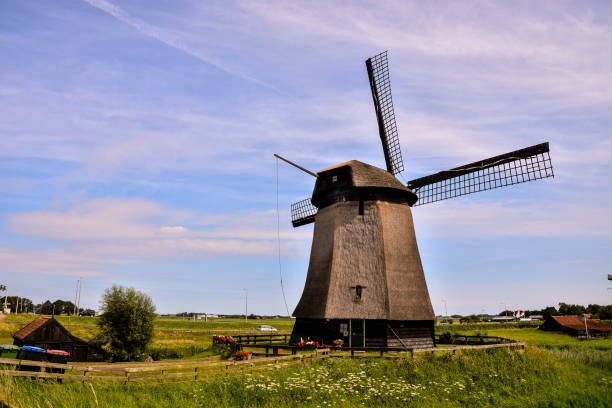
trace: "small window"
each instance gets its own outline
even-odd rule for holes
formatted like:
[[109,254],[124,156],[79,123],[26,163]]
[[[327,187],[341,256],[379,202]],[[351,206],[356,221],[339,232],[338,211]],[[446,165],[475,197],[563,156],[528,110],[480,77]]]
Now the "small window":
[[335,176],[332,176],[332,183],[336,183],[337,181],[337,175],[333,175]]
[[365,286],[357,285],[353,287],[350,288],[355,289],[355,293],[354,302],[357,303],[361,302],[363,293],[363,289],[365,289]]

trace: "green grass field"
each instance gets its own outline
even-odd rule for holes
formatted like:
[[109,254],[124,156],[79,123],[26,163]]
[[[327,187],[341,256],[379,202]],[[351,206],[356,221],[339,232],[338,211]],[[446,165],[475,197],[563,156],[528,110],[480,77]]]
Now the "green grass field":
[[500,329],[487,331],[488,335],[493,336],[497,336],[525,342],[531,345],[552,348],[566,348],[593,349],[608,350],[612,352],[612,339],[597,339],[586,341],[582,340],[566,335],[547,332],[536,329]]
[[[612,385],[612,339],[583,341],[564,335],[542,332],[534,328],[486,325],[453,326],[452,332],[464,334],[478,333],[524,341],[529,345],[524,352],[504,350],[472,351],[456,354],[418,355],[415,359],[369,360],[330,359],[311,366],[290,365],[272,366],[238,372],[214,371],[204,380],[196,382],[136,385],[66,382],[62,384],[9,378],[0,375],[0,398],[14,407],[205,407],[213,406],[232,407],[355,407],[374,406],[397,407],[446,406],[521,407],[612,407],[612,397],[609,390]],[[211,337],[213,332],[231,332],[235,330],[255,330],[259,324],[270,324],[282,330],[291,330],[292,320],[251,321],[221,320],[210,322],[196,322],[177,319],[157,319],[155,335],[151,350],[164,358],[194,358],[211,356]],[[95,318],[76,318],[59,317],[60,321],[74,334],[86,338],[95,334]],[[5,339],[24,324],[0,322],[0,338]],[[33,316],[11,315],[11,321],[29,321]],[[448,326],[436,327],[438,333],[447,330]]]
[[[294,320],[286,318],[274,319],[255,319],[246,321],[242,319],[212,319],[206,322],[201,320],[197,321],[179,318],[158,317],[155,321],[155,325],[156,329],[204,330],[213,331],[231,331],[256,330],[259,325],[265,324],[270,325],[276,328],[280,331],[290,331],[293,326]],[[95,326],[97,321],[97,317],[54,316],[58,321],[64,325],[69,326],[76,325]],[[5,317],[5,321],[28,323],[37,317],[31,314],[12,314]]]
[[[256,332],[259,325],[265,324],[273,326],[281,332],[287,332],[292,329],[294,321],[289,319],[250,320],[246,321],[239,319],[217,319],[206,322],[189,320],[177,318],[156,318],[155,323],[155,335],[150,347],[150,353],[155,360],[178,359],[189,359],[206,357],[214,354],[211,348],[213,334],[218,333],[236,334],[244,332]],[[97,334],[96,317],[78,317],[56,316],[57,320],[61,323],[74,335],[85,340],[90,340]],[[0,321],[0,344],[13,344],[12,334],[34,319],[35,315],[25,314],[11,314]]]
[[[524,353],[503,350],[470,352],[458,355],[425,356],[414,360],[362,360],[332,359],[310,366],[287,366],[276,368],[269,366],[263,369],[232,374],[218,373],[203,381],[177,384],[147,385],[86,384],[71,382],[61,384],[0,377],[0,398],[14,407],[209,407],[213,406],[230,407],[369,407],[373,406],[396,407],[449,407],[453,406],[504,407],[609,407],[612,403],[612,397],[609,392],[612,381],[610,360],[602,364],[587,363],[587,359],[529,346]],[[583,350],[578,353],[592,353],[592,350]]]

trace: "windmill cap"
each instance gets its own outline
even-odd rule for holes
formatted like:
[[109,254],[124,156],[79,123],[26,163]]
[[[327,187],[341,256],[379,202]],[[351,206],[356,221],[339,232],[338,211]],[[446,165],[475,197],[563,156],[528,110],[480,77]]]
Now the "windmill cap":
[[312,197],[312,204],[320,208],[339,201],[372,200],[383,200],[404,202],[410,205],[414,204],[418,199],[417,195],[390,173],[382,169],[356,160],[348,161],[319,171]]

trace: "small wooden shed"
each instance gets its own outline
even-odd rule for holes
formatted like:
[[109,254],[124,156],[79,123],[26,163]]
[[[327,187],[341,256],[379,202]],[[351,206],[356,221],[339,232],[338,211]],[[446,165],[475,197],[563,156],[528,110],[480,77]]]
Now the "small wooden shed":
[[41,316],[37,318],[21,329],[13,335],[14,345],[21,346],[34,346],[49,349],[63,350],[70,353],[69,361],[98,361],[103,359],[103,353],[98,349],[87,342],[73,335],[55,319]]
[[589,337],[609,337],[612,332],[612,325],[601,322],[599,319],[587,319],[586,322],[580,316],[574,315],[565,315],[561,316],[551,316],[538,328],[542,330],[563,333],[573,336],[580,337],[586,337],[586,329],[588,329]]

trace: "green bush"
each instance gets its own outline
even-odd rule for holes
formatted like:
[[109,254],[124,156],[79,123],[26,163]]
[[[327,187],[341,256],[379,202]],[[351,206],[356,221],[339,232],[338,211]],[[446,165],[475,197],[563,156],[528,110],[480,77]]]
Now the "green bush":
[[103,295],[101,305],[102,315],[98,321],[100,331],[98,337],[103,349],[109,353],[114,361],[126,361],[144,358],[147,348],[153,337],[154,331],[155,306],[149,296],[132,288],[127,288],[120,286],[114,285],[110,288],[106,289]]
[[447,331],[439,335],[439,343],[442,344],[454,344],[455,340],[454,335],[449,331]]

